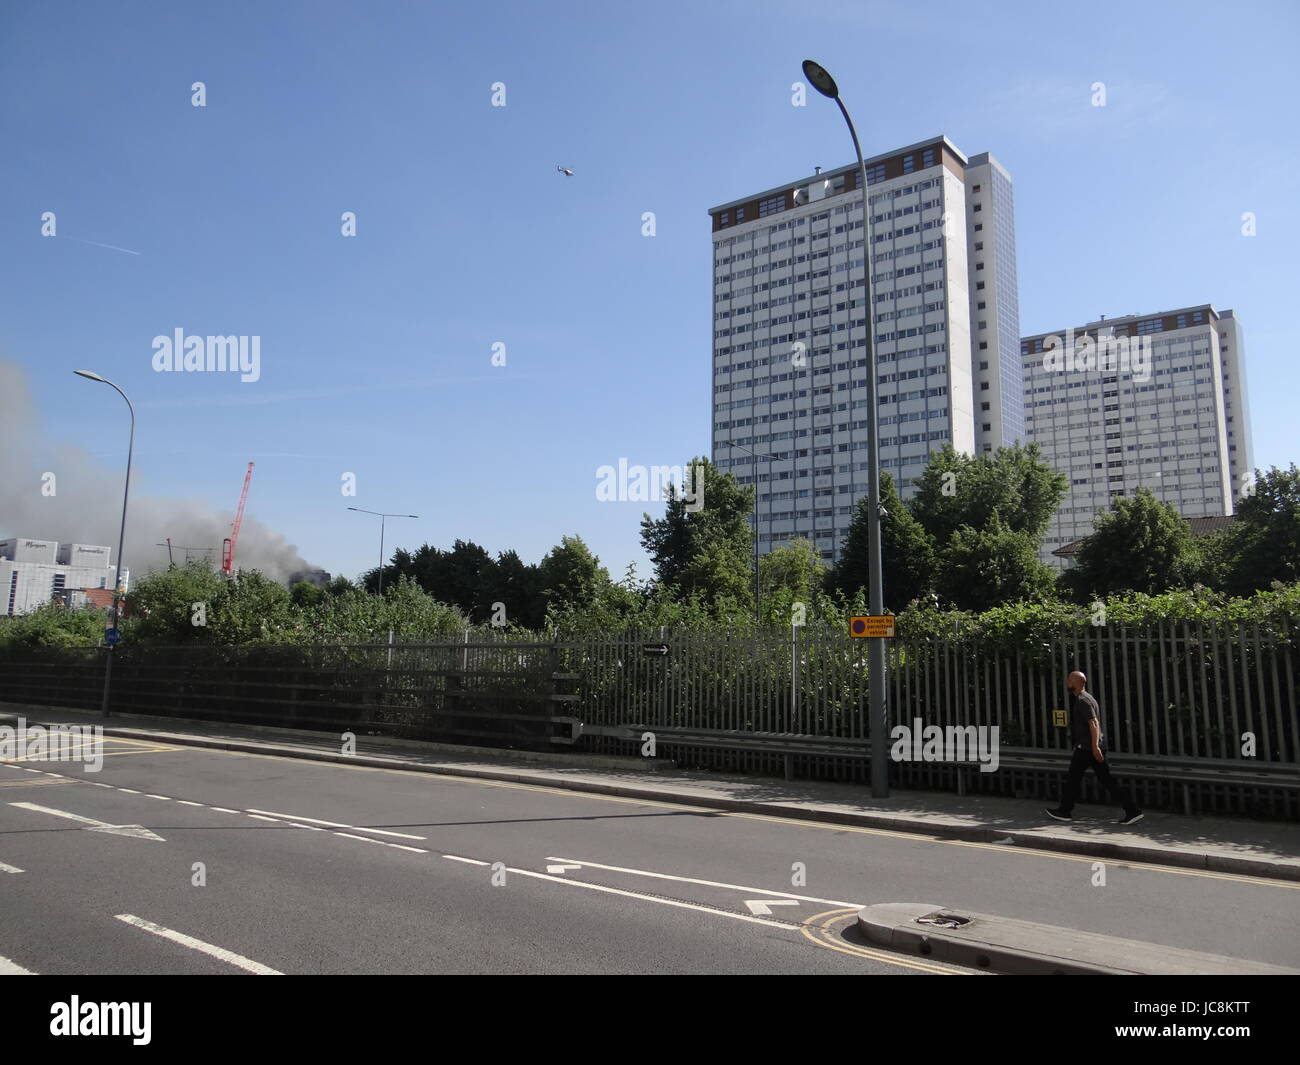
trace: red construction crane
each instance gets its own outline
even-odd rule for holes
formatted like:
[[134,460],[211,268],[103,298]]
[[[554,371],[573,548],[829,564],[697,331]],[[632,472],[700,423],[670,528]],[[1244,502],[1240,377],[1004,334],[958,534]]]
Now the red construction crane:
[[238,506],[230,537],[225,539],[223,543],[222,562],[222,572],[228,575],[232,573],[236,547],[251,478],[255,462],[249,461]]

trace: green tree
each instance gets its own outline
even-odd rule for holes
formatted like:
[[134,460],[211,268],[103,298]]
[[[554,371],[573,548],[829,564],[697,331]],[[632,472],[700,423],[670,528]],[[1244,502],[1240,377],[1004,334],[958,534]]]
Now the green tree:
[[[748,600],[752,609],[752,530],[750,525],[754,496],[753,488],[739,486],[731,474],[723,474],[706,459],[697,458],[687,468],[700,471],[687,475],[692,479],[687,491],[670,490],[664,517],[656,520],[645,514],[641,524],[641,542],[654,565],[658,582],[677,601],[697,596],[706,605],[727,611]],[[698,486],[701,490],[693,500],[689,489]]]
[[[892,477],[882,472],[880,500],[883,516],[881,527],[882,572],[886,605],[897,612],[918,597],[929,592],[934,583],[937,564],[933,540],[901,500]],[[827,587],[851,597],[860,591],[869,602],[869,499],[864,495],[859,499],[837,563],[827,577]]]
[[219,578],[222,586],[216,598],[207,608],[206,626],[193,626],[207,631],[207,638],[219,644],[238,644],[289,639],[296,630],[295,619],[288,590],[285,586],[255,570],[241,570],[227,578]]
[[1069,485],[1066,476],[1056,473],[1041,460],[1039,445],[1034,443],[997,449],[993,454],[975,458],[956,451],[950,443],[932,455],[911,502],[911,513],[920,521],[941,554],[962,525],[979,530],[988,527],[996,516],[1006,530],[1030,535],[1036,549]]
[[408,576],[402,575],[391,586],[386,582],[383,598],[354,587],[341,591],[300,612],[296,620],[296,637],[302,641],[355,639],[383,641],[391,629],[398,639],[445,639],[457,636],[467,627],[467,619],[454,607],[437,601]]
[[1097,519],[1093,532],[1080,547],[1074,568],[1063,575],[1062,583],[1081,598],[1106,595],[1127,591],[1155,594],[1194,582],[1204,557],[1195,548],[1187,523],[1172,506],[1159,501],[1149,489],[1139,488],[1133,496],[1116,499],[1112,510]]
[[95,646],[101,642],[108,622],[107,612],[104,608],[90,607],[71,609],[56,603],[49,603],[25,614],[13,615],[0,615],[0,648],[17,647],[50,647]]
[[967,525],[959,527],[949,541],[939,563],[939,594],[962,610],[983,610],[1016,600],[1041,600],[1050,596],[1055,579],[1050,569],[1037,559],[1037,542],[1029,533],[1008,528],[995,513],[985,527],[977,529]]
[[595,603],[610,582],[609,574],[578,535],[562,537],[561,542],[544,557],[539,567],[542,592],[547,604],[562,605],[582,609]]
[[544,620],[547,605],[542,593],[542,577],[538,566],[524,563],[513,549],[498,554],[490,579],[489,598],[492,604],[499,602],[505,605],[508,619],[513,623],[532,630],[540,628]]
[[294,583],[290,589],[290,596],[293,606],[300,608],[309,607],[321,601],[326,595],[325,589],[304,580]]
[[1271,587],[1274,581],[1289,584],[1300,581],[1300,470],[1293,464],[1285,470],[1274,467],[1263,473],[1256,471],[1252,490],[1237,502],[1237,518],[1226,545],[1228,589],[1239,596]]
[[[478,623],[487,621],[491,612],[492,594],[498,582],[495,561],[486,549],[476,543],[457,539],[449,552],[426,544],[412,554],[404,551],[395,552],[392,565],[385,568],[385,591],[390,585],[390,575],[411,577],[422,588],[439,601],[452,605]],[[363,581],[365,588],[371,592],[376,589],[378,569],[367,572]]]
[[[127,617],[123,624],[125,634],[129,639],[162,644],[179,644],[212,641],[212,632],[207,626],[207,617],[226,591],[226,579],[205,562],[195,559],[183,565],[169,566],[167,570],[151,573],[135,581],[127,597]],[[196,618],[204,620],[202,625],[193,624]],[[203,604],[196,613],[195,604]]]
[[793,603],[802,603],[806,612],[811,614],[814,602],[826,579],[827,567],[812,541],[801,537],[770,551],[760,559],[760,580],[763,616],[766,621],[786,624],[790,622],[791,610]]

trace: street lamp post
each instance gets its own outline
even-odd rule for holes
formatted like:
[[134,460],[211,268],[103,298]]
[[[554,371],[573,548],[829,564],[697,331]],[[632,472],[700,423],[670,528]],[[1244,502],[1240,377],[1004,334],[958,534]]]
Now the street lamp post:
[[[112,600],[111,621],[110,628],[115,634],[118,626],[120,598],[122,588],[124,536],[127,509],[135,423],[135,417],[133,407],[128,397],[117,385],[97,374],[86,370],[75,370],[75,374],[97,382],[105,383],[116,390],[126,402],[130,413],[131,421],[118,550],[114,592]],[[102,702],[102,716],[109,716],[109,707],[111,676],[115,644],[109,641],[107,647]]]
[[[865,329],[869,426],[868,439],[868,520],[869,608],[875,617],[884,613],[879,486],[877,368],[873,341],[872,302],[869,259],[871,248],[866,167],[855,127],[840,97],[836,82],[826,70],[811,59],[802,63],[803,72],[819,93],[835,101],[846,122],[854,145],[859,167],[859,184],[862,197],[863,257],[863,288],[866,314]],[[872,797],[889,797],[887,749],[888,721],[885,701],[886,683],[886,660],[884,640],[880,637],[869,637],[869,732],[872,748]]]
[[361,508],[347,507],[351,511],[365,513],[381,517],[381,536],[378,577],[378,594],[382,597],[382,587],[384,564],[384,538],[386,518],[390,516],[399,517],[418,518],[418,515],[375,512]]

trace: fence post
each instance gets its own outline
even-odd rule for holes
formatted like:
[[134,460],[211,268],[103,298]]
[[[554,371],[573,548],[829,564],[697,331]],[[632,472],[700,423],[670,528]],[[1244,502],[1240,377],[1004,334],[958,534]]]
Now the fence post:
[[791,666],[792,670],[791,683],[790,717],[787,723],[787,732],[795,733],[795,723],[798,719],[799,667],[798,646],[797,637],[799,627],[792,622],[791,655]]

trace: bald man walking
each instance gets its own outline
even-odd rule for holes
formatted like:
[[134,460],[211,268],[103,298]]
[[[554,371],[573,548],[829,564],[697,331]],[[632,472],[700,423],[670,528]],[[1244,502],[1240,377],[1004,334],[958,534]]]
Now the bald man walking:
[[1069,717],[1069,723],[1073,753],[1059,808],[1045,810],[1055,820],[1072,821],[1071,814],[1084,774],[1091,767],[1109,795],[1123,807],[1124,816],[1114,824],[1130,825],[1142,819],[1144,815],[1136,806],[1125,788],[1111,777],[1104,750],[1104,737],[1101,730],[1099,707],[1093,696],[1086,691],[1086,677],[1081,671],[1073,671],[1067,677],[1067,687],[1071,695]]

